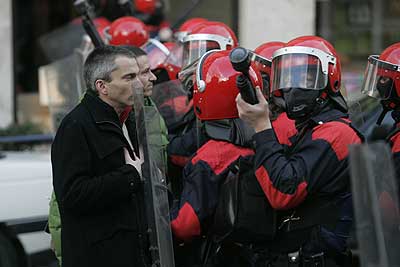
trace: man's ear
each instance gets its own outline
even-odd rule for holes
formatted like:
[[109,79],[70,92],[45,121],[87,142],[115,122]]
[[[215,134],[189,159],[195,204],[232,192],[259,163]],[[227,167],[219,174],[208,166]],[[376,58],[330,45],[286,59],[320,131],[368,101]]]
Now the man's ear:
[[106,95],[108,94],[108,90],[106,89],[108,89],[104,80],[99,79],[95,81],[95,85],[96,89],[100,96],[101,95]]

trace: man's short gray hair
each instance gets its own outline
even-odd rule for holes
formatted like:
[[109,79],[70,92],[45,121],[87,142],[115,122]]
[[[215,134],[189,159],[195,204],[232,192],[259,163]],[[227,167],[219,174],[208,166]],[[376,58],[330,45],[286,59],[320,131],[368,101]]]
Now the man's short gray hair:
[[125,48],[116,46],[107,46],[96,47],[88,56],[84,64],[83,71],[83,77],[85,81],[86,88],[97,92],[95,82],[100,79],[110,82],[111,80],[111,74],[117,67],[115,60],[117,57],[124,56],[131,58],[135,58],[135,54]]

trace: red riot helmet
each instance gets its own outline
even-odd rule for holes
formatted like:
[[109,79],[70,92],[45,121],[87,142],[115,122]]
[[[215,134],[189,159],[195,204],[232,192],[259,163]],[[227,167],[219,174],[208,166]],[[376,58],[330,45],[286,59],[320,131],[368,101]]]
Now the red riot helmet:
[[268,99],[270,94],[270,85],[271,81],[270,80],[271,74],[272,56],[275,51],[280,48],[284,47],[285,43],[277,41],[270,41],[272,42],[267,42],[257,47],[254,51],[255,54],[259,56],[261,60],[256,60],[255,59],[253,68],[254,67],[260,71],[263,78],[264,85],[264,89],[263,93],[266,98]]
[[206,52],[214,49],[225,50],[229,50],[233,48],[238,46],[237,38],[233,31],[225,24],[221,22],[210,21],[205,23],[202,23],[194,28],[189,35],[185,36],[183,39],[184,48],[183,49],[183,68],[190,65],[202,56]]
[[283,94],[288,93],[285,97],[286,107],[289,118],[294,119],[306,116],[316,111],[316,105],[322,107],[327,101],[328,97],[334,101],[339,109],[343,111],[347,111],[347,106],[345,101],[340,93],[341,73],[340,60],[334,48],[329,42],[322,38],[317,36],[302,36],[289,41],[284,47],[275,51],[272,58],[271,87],[271,91],[281,90]]
[[150,14],[150,15],[154,14],[157,7],[159,5],[158,0],[134,0],[134,6],[136,11],[146,14]]
[[157,77],[156,83],[164,82],[169,80],[173,80],[177,79],[178,74],[181,69],[181,45],[176,43],[170,42],[162,43],[154,39],[150,39],[142,48],[147,54],[149,59],[150,67],[153,72]]
[[265,65],[260,62],[256,61],[254,67],[256,67],[259,71],[268,74],[270,77],[271,73],[271,69],[272,59],[273,54],[276,50],[281,48],[285,46],[285,43],[277,41],[273,41],[271,42],[267,42],[257,47],[254,51],[254,53],[268,60]]
[[379,55],[371,55],[368,59],[368,63],[364,77],[362,92],[372,97],[385,101],[386,107],[387,109],[392,110],[400,107],[399,105],[400,99],[400,43],[395,43],[387,48]]
[[98,17],[94,19],[93,22],[97,30],[100,35],[100,36],[103,40],[106,39],[106,34],[105,32],[111,24],[111,23],[107,18],[103,17]]
[[[303,36],[292,40],[286,44],[284,48],[279,49],[273,53],[273,74],[274,78],[272,86],[272,90],[277,90],[289,87],[294,87],[298,88],[322,90],[326,88],[330,91],[336,93],[340,91],[341,73],[340,60],[334,48],[329,42],[322,38],[317,36]],[[299,77],[299,73],[304,74],[303,71],[308,75]],[[310,79],[312,75],[314,79]]]
[[170,53],[169,49],[162,43],[156,39],[151,38],[141,47],[146,53],[147,54],[149,59],[150,69],[153,70],[160,66],[166,60]]
[[[200,58],[195,74],[193,96],[193,103],[195,114],[199,119],[204,121],[226,119],[239,118],[235,99],[239,92],[239,90],[236,84],[236,77],[241,73],[234,70],[230,61],[229,56],[230,51],[209,51]],[[258,86],[262,88],[262,81],[260,72],[250,66],[248,73],[252,82],[253,87]]]
[[183,23],[175,34],[175,38],[180,42],[182,42],[184,37],[191,33],[192,30],[199,25],[208,21],[209,20],[202,18],[197,17],[189,19]]
[[131,45],[139,47],[146,43],[149,38],[149,34],[146,30],[146,27],[144,23],[138,19],[134,17],[126,16],[127,17],[122,17],[114,21],[111,25],[108,31],[109,45]]
[[[396,115],[400,109],[400,43],[395,43],[387,48],[379,55],[371,55],[368,59],[368,64],[365,73],[362,88],[362,92],[372,97],[379,99],[383,108],[383,110],[376,123],[380,125],[386,113],[392,110],[396,110]],[[397,122],[398,118],[398,115],[394,116],[392,112],[392,116]]]

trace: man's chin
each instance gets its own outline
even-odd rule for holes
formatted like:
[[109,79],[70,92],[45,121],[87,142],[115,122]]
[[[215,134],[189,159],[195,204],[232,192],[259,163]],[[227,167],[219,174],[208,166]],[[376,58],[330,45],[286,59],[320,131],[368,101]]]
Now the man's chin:
[[149,97],[152,96],[152,89],[148,89],[143,92],[143,93],[145,97]]

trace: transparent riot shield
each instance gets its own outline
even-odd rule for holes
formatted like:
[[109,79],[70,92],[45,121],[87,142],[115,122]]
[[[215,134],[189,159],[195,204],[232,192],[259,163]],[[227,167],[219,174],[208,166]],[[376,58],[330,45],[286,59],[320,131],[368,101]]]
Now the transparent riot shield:
[[52,127],[54,131],[58,128],[59,124],[64,116],[78,103],[84,88],[83,84],[82,71],[83,61],[84,59],[82,53],[75,52],[69,56],[45,66],[41,66],[39,69],[39,86],[41,103],[49,106]]
[[51,32],[41,36],[39,39],[39,44],[43,52],[46,56],[49,61],[53,62],[61,59],[67,57],[73,53],[75,48],[77,48],[81,43],[82,36],[85,34],[84,30],[81,24],[77,23],[69,23]]
[[174,267],[174,259],[172,235],[170,225],[170,219],[168,196],[168,190],[165,172],[166,156],[165,151],[161,148],[164,143],[162,131],[162,119],[155,106],[150,99],[144,99],[142,90],[136,90],[134,97],[135,99],[134,108],[139,145],[140,157],[142,161],[142,175],[145,191],[144,196],[145,210],[147,222],[150,245],[150,251],[152,262],[152,266]]
[[356,227],[356,232],[358,244],[360,261],[362,267],[385,267],[400,266],[400,230],[398,189],[395,177],[391,153],[387,143],[380,141],[375,143],[351,146],[350,149],[350,161],[352,188]]
[[156,105],[160,113],[164,119],[167,125],[168,129],[174,128],[174,126],[182,122],[183,118],[188,111],[192,108],[192,103],[193,102],[189,101],[187,93],[184,89],[181,82],[178,80],[173,80],[158,84],[153,87],[153,91],[152,98]]

